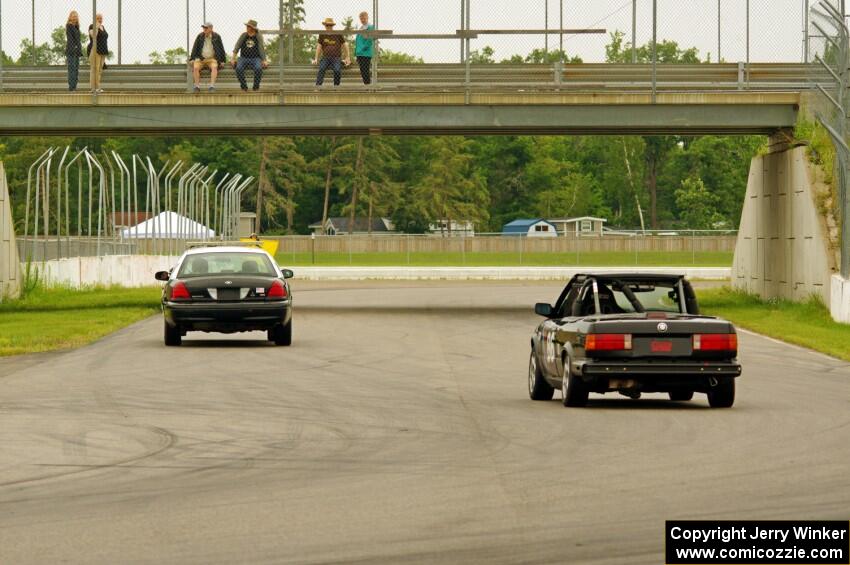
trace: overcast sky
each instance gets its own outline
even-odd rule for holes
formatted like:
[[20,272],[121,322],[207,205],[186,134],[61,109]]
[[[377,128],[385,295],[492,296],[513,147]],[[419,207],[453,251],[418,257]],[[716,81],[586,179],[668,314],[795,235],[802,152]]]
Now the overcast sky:
[[[147,62],[149,53],[186,45],[186,0],[123,0],[123,63]],[[802,56],[803,0],[750,0],[750,58],[756,62],[800,61]],[[697,46],[703,59],[710,52],[713,61],[717,58],[718,0],[658,0],[658,39],[671,39],[684,46]],[[452,33],[460,27],[460,0],[380,0],[380,27],[402,33]],[[249,18],[257,19],[263,29],[277,27],[279,0],[206,0],[206,14],[222,35],[229,51],[243,28],[242,23]],[[544,28],[546,0],[472,0],[472,28]],[[563,0],[564,28],[603,28],[608,31],[621,30],[631,37],[632,0]],[[746,60],[746,0],[720,0],[721,55],[728,61]],[[2,4],[2,49],[17,58],[21,39],[31,35],[31,0],[0,0]],[[71,8],[80,11],[84,20],[90,19],[92,0],[36,0],[36,43],[47,42],[52,29],[63,25]],[[459,58],[459,45],[457,40],[383,40],[383,47],[422,56],[428,62],[456,62]],[[332,17],[339,21],[363,10],[372,11],[372,0],[306,0],[307,27],[318,28],[323,17]],[[483,36],[472,42],[473,50],[488,45],[495,47],[497,60],[545,46],[543,36]],[[587,62],[603,62],[607,34],[599,36],[577,35],[564,37],[565,50],[571,55],[577,54]],[[118,0],[98,0],[98,11],[103,12],[112,50],[117,51]],[[642,45],[652,37],[651,0],[638,0],[637,43]],[[189,20],[192,37],[199,32],[203,17],[204,0],[190,0]],[[560,0],[548,0],[550,27],[558,28]],[[557,49],[560,41],[558,36],[549,36],[549,49]]]

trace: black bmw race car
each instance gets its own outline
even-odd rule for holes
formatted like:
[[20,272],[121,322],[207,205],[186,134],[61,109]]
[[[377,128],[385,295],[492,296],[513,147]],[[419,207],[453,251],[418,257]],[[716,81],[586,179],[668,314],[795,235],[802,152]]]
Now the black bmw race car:
[[292,293],[287,280],[293,276],[292,271],[279,268],[273,258],[263,249],[249,247],[204,247],[189,250],[182,255],[174,269],[156,273],[156,279],[165,282],[162,295],[162,307],[164,315],[164,341],[166,346],[179,346],[188,331],[231,333],[253,331],[267,331],[268,339],[277,345],[290,346],[292,341]]
[[696,297],[690,284],[683,276],[638,274],[578,274],[570,280],[554,305],[540,303],[535,306],[535,312],[545,318],[532,337],[527,389],[532,400],[551,400],[555,388],[561,388],[564,406],[586,406],[590,392],[603,393],[615,391],[637,399],[644,392],[667,392],[671,400],[690,401],[695,392],[706,393],[710,407],[731,407],[735,399],[735,380],[742,373],[737,358],[737,335],[732,323],[721,319],[700,315]]

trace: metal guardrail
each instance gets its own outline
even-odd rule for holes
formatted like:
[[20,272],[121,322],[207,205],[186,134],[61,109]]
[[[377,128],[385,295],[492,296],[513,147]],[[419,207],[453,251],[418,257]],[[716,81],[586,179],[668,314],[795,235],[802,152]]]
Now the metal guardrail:
[[[566,65],[557,63],[552,65],[530,64],[487,64],[468,67],[460,64],[430,64],[382,66],[380,82],[364,87],[352,66],[346,70],[343,85],[370,90],[499,89],[592,90],[649,90],[654,83],[657,90],[689,90],[712,91],[743,90],[804,91],[812,88],[812,64],[790,63],[658,64],[654,71],[651,65],[597,64],[580,64]],[[110,91],[129,92],[182,92],[187,90],[187,70],[185,65],[120,65],[110,67],[104,74],[104,87]],[[8,92],[67,92],[67,76],[65,67],[47,67],[7,67],[4,74],[2,90]],[[301,90],[314,88],[316,68],[308,65],[283,66],[283,83],[279,67],[273,65],[265,73],[264,88],[268,90]],[[217,86],[219,90],[238,91],[238,84],[233,70],[228,68],[221,72]],[[83,67],[80,74],[81,85],[88,80],[88,69]]]

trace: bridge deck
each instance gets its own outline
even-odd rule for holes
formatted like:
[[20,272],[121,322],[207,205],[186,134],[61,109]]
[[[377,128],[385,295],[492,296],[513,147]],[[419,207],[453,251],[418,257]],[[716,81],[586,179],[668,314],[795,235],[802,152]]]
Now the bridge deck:
[[62,92],[65,78],[63,68],[18,68],[5,72],[0,102],[0,135],[101,135],[298,134],[520,134],[616,133],[645,134],[767,133],[794,126],[801,97],[810,86],[801,65],[752,65],[748,89],[744,87],[740,65],[660,65],[655,101],[647,83],[649,68],[641,65],[569,65],[556,82],[550,65],[480,65],[467,82],[461,65],[415,65],[385,69],[381,84],[367,89],[351,75],[340,89],[327,87],[317,92],[311,85],[314,69],[305,66],[285,69],[283,90],[273,68],[259,93],[238,91],[229,70],[219,79],[219,93],[187,94],[184,66],[130,66],[108,69],[104,94]]

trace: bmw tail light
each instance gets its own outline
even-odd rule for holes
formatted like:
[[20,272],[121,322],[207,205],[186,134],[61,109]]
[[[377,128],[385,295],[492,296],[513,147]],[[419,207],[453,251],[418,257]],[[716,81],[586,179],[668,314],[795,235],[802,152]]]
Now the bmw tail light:
[[184,282],[179,281],[172,287],[171,294],[171,300],[191,300],[192,298],[191,294],[188,290]]
[[283,299],[287,298],[287,292],[285,287],[283,283],[279,280],[275,280],[270,288],[267,293],[267,297],[271,299]]
[[737,334],[693,334],[693,351],[724,351],[737,352]]
[[632,349],[632,334],[587,334],[585,340],[585,351],[619,351]]

